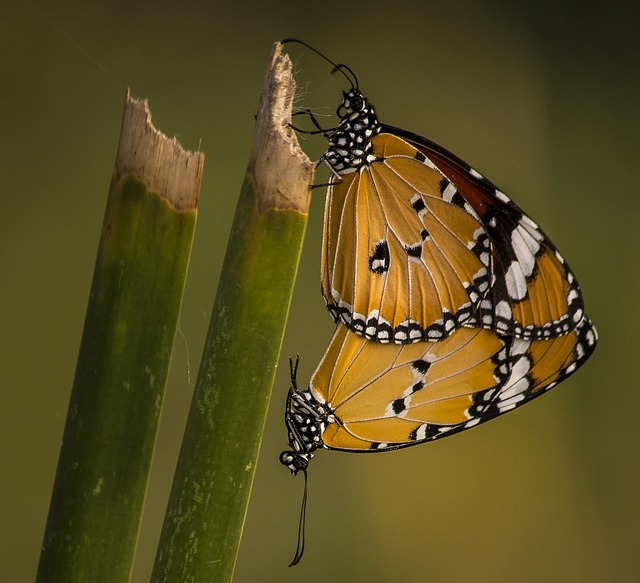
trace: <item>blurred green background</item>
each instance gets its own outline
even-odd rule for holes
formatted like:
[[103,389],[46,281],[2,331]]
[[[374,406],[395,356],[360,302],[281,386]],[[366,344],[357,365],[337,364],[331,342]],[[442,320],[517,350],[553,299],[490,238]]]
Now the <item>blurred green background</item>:
[[[308,233],[234,581],[375,581],[632,581],[640,568],[640,439],[636,414],[640,409],[639,210],[637,170],[640,147],[640,54],[637,22],[629,2],[499,1],[442,3],[430,0],[362,3],[293,1],[156,3],[19,0],[0,6],[0,526],[0,581],[27,582],[34,578],[73,376],[104,207],[117,146],[126,85],[137,98],[148,97],[157,128],[206,155],[198,225],[134,572],[134,582],[148,580],[227,238],[250,147],[257,101],[273,41],[296,35],[354,69],[383,121],[421,133],[457,153],[494,181],[544,227],[570,263],[582,284],[588,311],[600,331],[600,346],[583,370],[539,401],[489,424],[441,442],[384,455],[360,456],[322,451],[311,466],[306,556],[298,568],[286,568],[294,552],[302,483],[278,464],[277,455],[286,445],[283,411],[288,382],[286,356],[301,353],[300,380],[306,382],[323,353],[333,328],[318,290],[323,190],[314,191]],[[312,53],[292,45],[302,105],[332,115],[346,83]],[[322,153],[322,139],[306,137],[302,145],[314,159]]]

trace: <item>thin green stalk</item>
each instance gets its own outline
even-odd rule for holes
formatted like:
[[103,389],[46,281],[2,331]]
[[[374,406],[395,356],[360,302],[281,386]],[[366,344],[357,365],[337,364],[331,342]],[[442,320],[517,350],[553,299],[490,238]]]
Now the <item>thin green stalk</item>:
[[169,140],[153,128],[146,103],[133,100],[127,95],[120,144],[105,214],[75,376],[37,576],[38,583],[125,582],[129,580],[150,465],[194,231],[203,160],[203,155],[186,152],[173,140]]
[[225,582],[231,580],[257,461],[260,444],[306,225],[313,166],[300,150],[290,126],[294,87],[290,62],[276,43],[262,95],[251,158],[239,199],[176,472],[152,577],[153,582]]

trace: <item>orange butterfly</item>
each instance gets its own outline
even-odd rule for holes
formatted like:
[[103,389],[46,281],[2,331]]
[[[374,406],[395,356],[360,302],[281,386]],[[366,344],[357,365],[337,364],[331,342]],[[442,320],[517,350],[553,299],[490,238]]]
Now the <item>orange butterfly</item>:
[[290,450],[281,452],[280,462],[293,472],[303,471],[305,482],[296,553],[290,566],[297,564],[303,556],[307,492],[307,467],[317,449],[329,449],[356,452],[382,452],[414,445],[454,434],[482,423],[525,404],[553,387],[576,371],[591,355],[597,342],[597,331],[585,315],[580,323],[570,333],[550,339],[536,340],[505,336],[484,328],[459,328],[442,342],[402,344],[372,342],[351,332],[343,325],[338,325],[327,350],[306,390],[298,390],[296,378],[297,366],[291,363],[291,387],[288,394],[285,415]]
[[338,65],[302,41],[295,41],[313,50],[343,74],[352,86],[336,111],[340,121],[334,130],[322,130],[310,112],[310,117],[328,141],[328,148],[322,158],[332,171],[326,199],[322,256],[322,292],[331,315],[356,333],[374,341],[404,343],[441,340],[460,327],[485,327],[505,334],[532,339],[550,338],[568,333],[582,320],[584,309],[579,284],[561,255],[538,225],[493,184],[461,159],[422,136],[380,123],[374,109],[360,91],[355,75],[346,65]]
[[344,325],[338,325],[327,350],[306,390],[299,390],[296,381],[296,367],[292,367],[292,385],[288,395],[285,417],[291,450],[281,453],[280,461],[292,471],[304,470],[318,448],[352,451],[386,451],[414,445],[457,433],[521,406],[553,387],[576,371],[591,356],[597,341],[597,332],[586,315],[570,333],[550,339],[536,340],[505,336],[484,328],[461,328],[442,341],[437,343],[387,344],[372,342],[352,333]]
[[585,312],[578,282],[563,258],[539,226],[489,181],[448,151],[420,136],[378,123],[375,112],[356,87],[344,95],[338,128],[329,134],[329,148],[323,157],[333,171],[326,199],[322,262],[322,290],[330,312],[355,332],[378,342],[439,341],[461,326],[480,326],[524,338],[547,338],[568,333],[580,322]]

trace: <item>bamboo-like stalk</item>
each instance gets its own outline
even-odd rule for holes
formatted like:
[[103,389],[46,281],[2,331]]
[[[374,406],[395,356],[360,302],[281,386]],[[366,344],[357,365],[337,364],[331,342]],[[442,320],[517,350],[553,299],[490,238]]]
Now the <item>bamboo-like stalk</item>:
[[166,138],[153,127],[146,102],[136,101],[127,94],[118,153],[106,208],[78,360],[37,576],[37,583],[124,582],[129,580],[147,481],[193,237],[204,158],[202,154],[187,152],[173,139]]
[[237,207],[172,489],[152,577],[153,582],[231,581],[260,446],[264,425],[307,220],[313,165],[301,151],[290,125],[292,104],[295,88],[290,61],[276,42],[264,85],[251,155]]

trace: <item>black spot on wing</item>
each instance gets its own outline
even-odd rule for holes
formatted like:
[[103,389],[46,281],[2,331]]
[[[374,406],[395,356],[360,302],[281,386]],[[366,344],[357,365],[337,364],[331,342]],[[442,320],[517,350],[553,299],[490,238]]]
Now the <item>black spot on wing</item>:
[[457,189],[456,192],[451,198],[451,203],[461,208],[465,208],[466,202],[466,201],[462,195]]
[[414,370],[422,375],[426,375],[430,367],[430,363],[424,360],[420,359],[419,360],[415,360],[411,365]]
[[419,244],[416,245],[404,247],[406,252],[409,257],[418,258],[418,260],[421,256],[422,250],[422,246]]
[[400,399],[395,399],[391,404],[393,412],[397,415],[404,411],[406,408],[404,401],[404,399],[398,398]]
[[416,383],[411,387],[411,392],[412,394],[415,393],[423,388],[424,388],[425,384],[424,382],[420,381]]
[[387,272],[389,268],[390,257],[388,245],[386,241],[382,241],[377,243],[372,254],[369,258],[369,267],[371,271],[377,274],[383,274]]
[[416,197],[412,202],[411,204],[416,213],[419,215],[426,210],[426,205],[424,201],[421,196],[416,196]]

